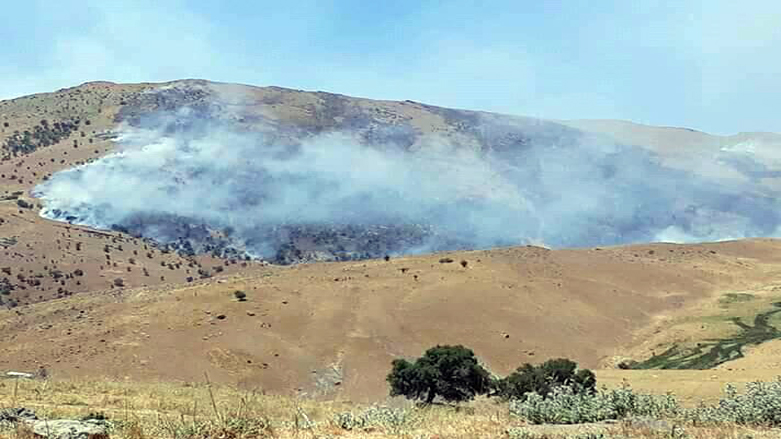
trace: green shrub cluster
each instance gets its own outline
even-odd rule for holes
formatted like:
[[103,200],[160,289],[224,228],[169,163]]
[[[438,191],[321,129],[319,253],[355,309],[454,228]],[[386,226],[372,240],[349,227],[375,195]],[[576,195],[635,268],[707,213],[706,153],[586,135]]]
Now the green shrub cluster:
[[594,393],[596,386],[596,379],[594,373],[586,369],[578,370],[576,362],[566,359],[553,359],[536,366],[525,364],[506,377],[500,379],[492,376],[480,363],[472,350],[460,345],[439,345],[427,350],[424,355],[413,362],[398,358],[392,362],[392,369],[386,379],[389,383],[391,396],[404,396],[410,399],[423,401],[430,404],[438,397],[450,402],[468,401],[478,395],[499,396],[506,400],[517,399],[525,399],[527,394],[534,393],[547,397],[556,386],[567,386],[575,393]]
[[675,417],[683,411],[673,395],[655,395],[637,394],[628,386],[608,391],[604,389],[593,393],[577,392],[570,386],[557,386],[546,397],[532,391],[523,399],[517,399],[510,402],[510,412],[534,424],[576,424],[621,419],[628,417],[643,416],[658,418]]
[[745,394],[739,394],[736,388],[732,385],[727,385],[724,396],[716,406],[707,406],[702,404],[696,408],[688,410],[684,413],[685,419],[697,425],[701,425],[725,423],[732,423],[755,426],[781,427],[781,376],[776,381],[766,382],[755,382],[747,383]]
[[506,377],[495,382],[495,394],[506,399],[525,399],[527,394],[535,393],[544,397],[550,394],[555,387],[562,386],[568,386],[574,394],[585,393],[594,393],[596,386],[596,378],[593,372],[587,369],[577,370],[577,363],[567,359],[551,359],[537,366],[525,364]]
[[534,392],[527,394],[525,398],[512,400],[509,406],[510,413],[534,424],[577,424],[640,417],[656,419],[676,419],[692,425],[702,425],[737,424],[747,426],[781,428],[781,376],[775,382],[751,382],[746,385],[746,391],[741,395],[733,385],[728,385],[724,396],[717,405],[710,406],[703,404],[694,408],[682,408],[673,395],[653,395],[636,393],[627,385],[617,389],[608,390],[604,389],[594,393],[577,393],[569,386],[557,386],[545,397]]

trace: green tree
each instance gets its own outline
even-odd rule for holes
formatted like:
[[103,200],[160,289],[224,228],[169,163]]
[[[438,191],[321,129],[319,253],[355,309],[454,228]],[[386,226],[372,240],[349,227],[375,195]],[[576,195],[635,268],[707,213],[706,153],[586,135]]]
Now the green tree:
[[436,397],[455,402],[471,400],[477,395],[487,393],[491,388],[492,381],[489,373],[479,363],[472,350],[460,345],[452,346],[447,345],[443,346],[437,346],[427,350],[424,355],[412,363],[403,359],[397,359],[392,362],[392,369],[387,378],[390,388],[390,396],[397,396],[401,395],[414,400],[422,400],[429,404],[433,402]]
[[537,366],[525,364],[509,375],[496,383],[495,394],[508,399],[524,399],[527,392],[534,392],[546,398],[556,386],[570,386],[575,393],[587,392],[592,394],[596,388],[596,378],[593,372],[587,369],[577,369],[577,363],[567,359],[560,358],[549,360]]

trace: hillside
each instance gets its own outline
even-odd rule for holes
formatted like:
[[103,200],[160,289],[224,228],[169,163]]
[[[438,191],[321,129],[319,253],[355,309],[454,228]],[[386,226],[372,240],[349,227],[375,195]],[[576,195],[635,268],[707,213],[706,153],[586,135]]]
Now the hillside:
[[[388,393],[383,378],[393,357],[417,355],[435,343],[461,343],[473,348],[494,373],[504,374],[521,364],[563,355],[600,371],[609,381],[631,376],[649,384],[647,372],[606,370],[633,359],[637,367],[700,368],[719,367],[718,374],[768,375],[762,364],[776,361],[777,322],[779,242],[771,239],[779,230],[777,134],[761,133],[715,136],[684,129],[645,126],[619,121],[551,121],[437,107],[411,101],[377,101],[329,93],[184,80],[165,84],[117,84],[102,82],[0,102],[0,351],[0,370],[34,370],[42,366],[56,377],[200,381],[206,371],[216,382],[278,393],[375,401]],[[644,244],[651,241],[725,241],[711,244]],[[248,301],[236,301],[234,292],[245,291]]]
[[[376,101],[329,93],[184,80],[163,84],[118,84],[101,82],[0,102],[0,235],[3,300],[10,304],[24,304],[109,287],[119,278],[125,287],[150,286],[233,271],[248,255],[280,264],[314,261],[352,260],[413,253],[531,244],[553,247],[586,247],[656,241],[692,242],[774,236],[781,220],[775,209],[779,164],[771,155],[779,136],[765,133],[718,137],[688,130],[651,127],[616,121],[551,121],[437,107],[411,101]],[[573,180],[579,182],[574,190],[564,190]],[[155,249],[151,240],[166,246]]]
[[[693,328],[676,327],[669,323],[685,317],[690,322],[729,292],[752,291],[763,301],[774,299],[781,258],[778,241],[748,241],[691,246],[657,245],[602,249],[553,251],[532,247],[449,254],[454,262],[439,261],[448,254],[362,262],[308,264],[291,267],[260,267],[187,285],[96,292],[0,312],[2,369],[34,370],[43,365],[54,376],[65,378],[105,376],[115,379],[200,381],[205,371],[218,382],[290,395],[303,394],[373,401],[387,394],[384,376],[393,357],[417,355],[435,343],[462,343],[473,348],[495,373],[504,374],[523,363],[567,355],[591,368],[610,364],[613,357],[642,359],[657,347],[648,343],[709,339],[734,330],[710,320]],[[246,291],[246,303],[233,298],[236,290]],[[647,339],[644,332],[656,334]]]
[[[768,189],[775,191],[779,189],[777,175],[772,171],[777,171],[781,155],[778,151],[781,144],[781,134],[773,133],[742,133],[726,136],[719,136],[685,128],[648,126],[626,121],[610,120],[572,120],[560,122],[567,126],[588,132],[606,135],[623,143],[642,147],[658,153],[666,165],[678,169],[693,169],[701,175],[708,175],[737,182],[753,177],[760,177],[759,183]],[[750,159],[762,163],[763,172],[754,172],[739,161]],[[721,160],[715,162],[703,161],[703,157],[713,156],[721,153]]]

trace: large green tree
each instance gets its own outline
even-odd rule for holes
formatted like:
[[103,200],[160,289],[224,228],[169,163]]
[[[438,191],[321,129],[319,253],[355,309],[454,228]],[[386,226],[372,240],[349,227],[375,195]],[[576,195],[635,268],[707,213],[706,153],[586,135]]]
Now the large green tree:
[[402,359],[397,359],[392,362],[392,370],[386,378],[390,385],[390,393],[392,397],[402,395],[410,399],[421,400],[431,404],[438,396],[447,401],[457,402],[471,400],[477,395],[486,393],[490,390],[492,381],[489,373],[479,363],[472,350],[460,345],[452,346],[447,345],[443,346],[437,346],[427,350],[423,356],[412,362]]

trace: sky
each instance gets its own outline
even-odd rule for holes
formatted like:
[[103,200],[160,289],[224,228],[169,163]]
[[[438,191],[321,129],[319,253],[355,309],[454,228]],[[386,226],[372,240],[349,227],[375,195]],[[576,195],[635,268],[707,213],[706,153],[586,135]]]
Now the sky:
[[413,0],[382,1],[350,0],[295,1],[129,0],[31,0],[4,3],[0,22],[0,99],[74,86],[87,81],[154,82],[188,78],[334,92],[377,99],[412,100],[436,105],[556,119],[609,118],[663,126],[681,126],[719,134],[753,131],[781,132],[781,85],[781,0],[694,0],[660,1],[645,0],[447,1]]

